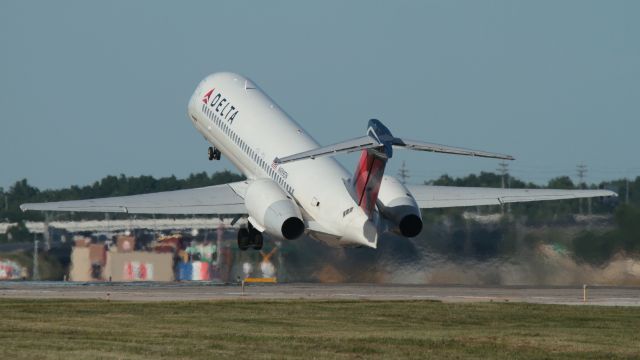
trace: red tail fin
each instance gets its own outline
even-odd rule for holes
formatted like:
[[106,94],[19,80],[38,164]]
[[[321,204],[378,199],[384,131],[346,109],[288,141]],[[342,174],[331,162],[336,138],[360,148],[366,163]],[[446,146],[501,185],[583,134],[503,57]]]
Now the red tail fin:
[[374,210],[386,164],[387,159],[376,154],[376,151],[372,149],[362,151],[360,159],[356,169],[352,183],[355,191],[356,200],[359,206],[370,216]]

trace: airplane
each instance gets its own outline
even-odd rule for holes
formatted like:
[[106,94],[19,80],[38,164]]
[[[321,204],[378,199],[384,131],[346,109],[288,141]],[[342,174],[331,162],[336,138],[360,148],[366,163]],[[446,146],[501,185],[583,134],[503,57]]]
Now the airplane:
[[[138,195],[59,202],[22,204],[21,210],[88,212],[109,212],[135,214],[182,214],[235,215],[234,222],[245,216],[248,224],[240,228],[237,235],[238,247],[242,250],[263,248],[264,234],[276,238],[293,240],[305,235],[334,246],[376,248],[380,237],[387,232],[410,238],[417,236],[423,228],[421,209],[491,205],[534,201],[616,196],[614,192],[606,190],[577,190],[474,188],[403,184],[396,178],[383,173],[395,150],[403,149],[505,160],[514,160],[509,155],[459,148],[397,137],[378,119],[370,119],[364,136],[323,147],[251,80],[238,74],[222,72],[209,75],[199,83],[188,103],[188,118],[209,144],[208,151],[209,160],[219,160],[223,154],[246,176],[246,181],[197,188]],[[361,151],[356,170],[352,174],[336,160],[333,155]]]

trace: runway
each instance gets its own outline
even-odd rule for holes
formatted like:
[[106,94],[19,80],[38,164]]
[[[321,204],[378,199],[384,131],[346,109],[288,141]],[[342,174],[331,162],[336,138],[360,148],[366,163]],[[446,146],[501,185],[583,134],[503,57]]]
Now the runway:
[[521,302],[545,304],[628,306],[640,306],[640,287],[615,287],[591,286],[587,288],[587,301],[583,303],[583,287],[519,287],[404,285],[372,284],[320,284],[316,283],[284,284],[251,284],[244,287],[238,284],[228,285],[205,283],[82,283],[57,282],[0,282],[0,299],[17,298],[42,299],[95,299],[117,301],[190,301],[213,300],[289,300],[293,299],[314,300],[428,300],[448,302]]

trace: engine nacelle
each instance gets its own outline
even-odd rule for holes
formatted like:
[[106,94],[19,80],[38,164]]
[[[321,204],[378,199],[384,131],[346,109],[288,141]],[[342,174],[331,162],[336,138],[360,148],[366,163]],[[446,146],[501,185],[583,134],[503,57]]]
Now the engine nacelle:
[[266,232],[271,235],[290,240],[298,238],[303,234],[305,227],[300,211],[296,203],[274,182],[268,179],[259,179],[250,183],[245,194],[245,204],[247,208],[249,216],[263,226]]
[[396,226],[391,230],[400,235],[407,237],[415,237],[421,232],[423,225],[420,209],[412,195],[405,186],[392,176],[384,176],[382,180],[378,197],[378,203],[381,214]]

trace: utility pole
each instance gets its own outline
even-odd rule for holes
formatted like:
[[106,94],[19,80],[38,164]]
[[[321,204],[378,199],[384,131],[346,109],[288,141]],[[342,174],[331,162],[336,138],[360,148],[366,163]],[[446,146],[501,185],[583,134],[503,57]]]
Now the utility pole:
[[405,161],[403,161],[401,166],[398,171],[398,176],[402,184],[406,184],[407,179],[410,177],[409,172],[409,171],[406,167]]
[[[577,175],[579,179],[579,183],[578,185],[580,189],[584,189],[586,187],[585,180],[587,172],[587,166],[583,163],[581,163],[577,165]],[[580,206],[579,207],[580,214],[583,214],[582,201],[582,197],[579,202]],[[591,215],[591,202],[589,197],[588,205],[589,211],[589,215]]]
[[38,241],[36,236],[34,233],[34,246],[33,259],[33,263],[32,280],[36,281],[40,280],[39,272],[38,255],[38,245],[39,241]]
[[[509,164],[503,161],[497,165],[499,166],[497,170],[498,172],[501,176],[501,187],[504,189],[506,186],[507,182],[505,181],[508,176],[508,170]],[[501,204],[501,213],[504,214],[504,205]],[[510,206],[508,203],[507,211],[510,213]],[[510,186],[510,177],[508,183]]]
[[216,231],[216,264],[218,272],[218,278],[224,282],[228,281],[227,280],[227,275],[222,273],[223,266],[225,266],[228,264],[222,264],[222,256],[221,252],[222,252],[224,232],[225,227],[224,223],[221,218]]
[[628,177],[624,180],[626,180],[626,185],[625,200],[625,204],[629,205],[629,179]]
[[43,236],[45,243],[45,250],[48,251],[51,249],[51,235],[49,226],[50,218],[50,213],[46,212],[45,211],[44,217]]

